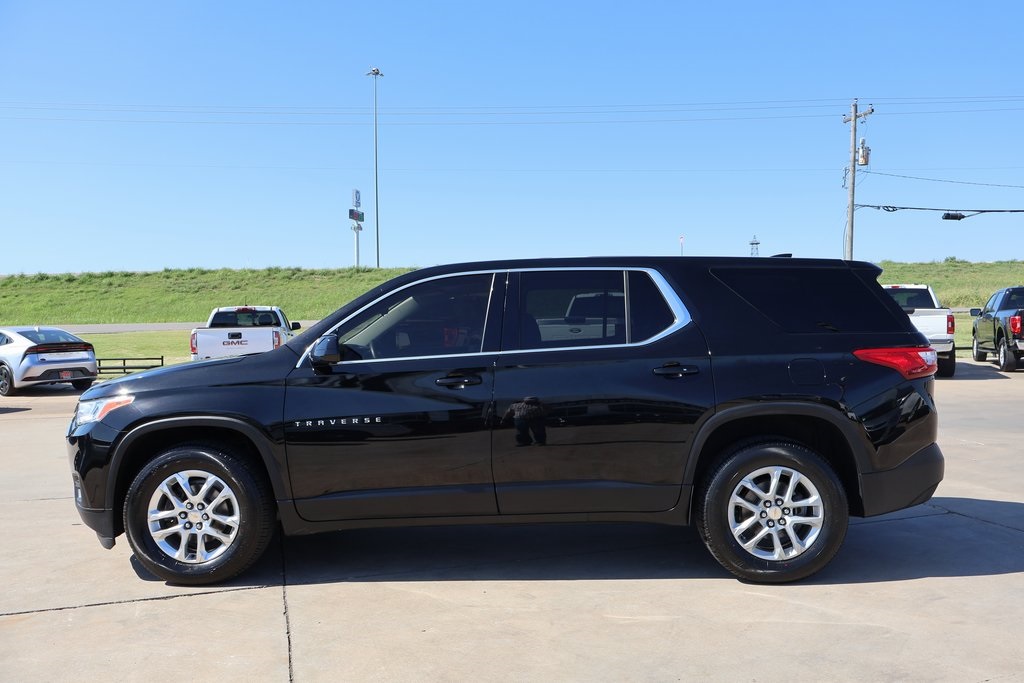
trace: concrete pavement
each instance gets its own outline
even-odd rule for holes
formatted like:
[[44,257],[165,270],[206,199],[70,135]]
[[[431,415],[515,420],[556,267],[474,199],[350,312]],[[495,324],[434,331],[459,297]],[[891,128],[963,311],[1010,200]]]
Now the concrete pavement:
[[591,681],[757,680],[938,681],[1024,680],[1018,635],[1024,616],[1024,467],[1020,458],[1019,406],[1024,395],[1024,373],[1002,374],[994,366],[961,359],[956,378],[936,380],[947,476],[931,503],[890,516],[854,521],[841,552],[823,572],[802,583],[784,586],[752,586],[733,579],[715,564],[692,530],[624,525],[492,527],[363,530],[277,541],[255,569],[229,584],[206,588],[169,587],[138,568],[123,537],[105,552],[75,513],[63,435],[78,393],[66,387],[39,388],[0,401],[0,536],[7,541],[0,559],[0,681],[52,680],[173,681],[184,679],[234,681],[400,680]]

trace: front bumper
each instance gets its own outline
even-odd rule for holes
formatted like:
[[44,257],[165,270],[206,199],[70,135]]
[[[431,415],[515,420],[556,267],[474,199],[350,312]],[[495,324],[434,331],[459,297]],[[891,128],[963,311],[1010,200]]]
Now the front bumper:
[[860,482],[865,517],[875,516],[921,504],[930,499],[944,475],[944,458],[938,444],[932,443],[919,451],[895,468],[861,475]]
[[76,508],[85,525],[94,530],[101,545],[106,549],[114,548],[116,533],[114,529],[112,509],[93,509],[83,507],[80,502],[80,489],[76,477],[75,492]]
[[113,509],[109,507],[106,498],[107,457],[114,432],[100,422],[82,426],[72,423],[66,436],[66,445],[71,470],[76,508],[84,524],[95,532],[102,546],[108,549],[113,547],[115,538],[120,532],[117,526]]

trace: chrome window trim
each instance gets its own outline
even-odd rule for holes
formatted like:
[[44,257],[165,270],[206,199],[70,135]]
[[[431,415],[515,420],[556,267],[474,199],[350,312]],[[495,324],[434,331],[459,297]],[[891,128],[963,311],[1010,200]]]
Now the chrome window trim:
[[[326,335],[335,333],[341,327],[358,315],[377,304],[384,299],[414,286],[433,281],[458,277],[477,275],[492,275],[491,284],[488,296],[488,304],[487,315],[489,315],[491,301],[493,297],[496,278],[504,270],[476,270],[442,274],[423,278],[406,284],[398,288],[385,293],[353,312],[323,334],[306,347],[295,366],[297,368],[305,362],[313,346]],[[449,354],[437,356],[415,356],[380,359],[372,359],[344,361],[348,364],[356,364],[402,360],[407,360],[417,358],[444,358],[489,355],[482,351],[478,353],[466,354]],[[485,314],[485,331],[487,319]]]
[[[484,356],[497,356],[510,353],[546,353],[585,350],[629,348],[643,347],[658,342],[692,323],[692,317],[674,289],[657,269],[639,266],[572,266],[568,267],[534,267],[465,271],[432,276],[417,280],[385,293],[352,313],[318,338],[334,333],[353,318],[384,299],[413,286],[433,281],[458,277],[487,274],[492,275],[491,287],[488,299],[487,315],[489,316],[496,280],[503,272],[507,278],[511,273],[589,271],[622,271],[626,298],[626,315],[629,320],[628,272],[640,272],[647,274],[652,280],[670,309],[675,319],[672,325],[656,335],[638,342],[545,348],[486,351],[475,353],[401,357],[344,361],[348,365],[440,358],[468,358]],[[300,367],[306,360],[317,339],[303,351],[295,367]],[[485,330],[487,321],[485,316]]]

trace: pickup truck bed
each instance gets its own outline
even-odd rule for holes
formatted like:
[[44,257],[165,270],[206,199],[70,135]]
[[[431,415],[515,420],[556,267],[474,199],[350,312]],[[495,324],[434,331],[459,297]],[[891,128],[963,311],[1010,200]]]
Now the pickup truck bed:
[[921,284],[881,285],[909,316],[916,329],[925,336],[938,355],[938,366],[937,375],[941,377],[950,377],[954,375],[956,365],[954,336],[955,332],[955,319],[950,309],[942,307],[930,286]]
[[190,343],[192,360],[199,360],[264,352],[278,348],[292,336],[292,331],[300,328],[299,323],[290,323],[280,308],[269,306],[218,307],[212,311],[206,326],[192,330]]

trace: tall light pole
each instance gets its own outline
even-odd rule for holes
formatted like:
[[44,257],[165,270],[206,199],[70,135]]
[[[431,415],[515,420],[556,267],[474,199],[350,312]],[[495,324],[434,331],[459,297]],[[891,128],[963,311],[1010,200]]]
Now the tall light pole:
[[366,75],[373,77],[374,89],[374,114],[373,118],[374,124],[374,198],[375,208],[374,212],[375,224],[376,262],[376,267],[380,269],[380,248],[379,225],[379,197],[378,174],[378,145],[377,122],[377,80],[384,75],[379,68],[371,67],[371,69]]
[[869,105],[869,109],[858,114],[858,102],[855,98],[852,103],[851,114],[843,119],[844,123],[851,123],[851,154],[849,174],[848,203],[847,221],[844,250],[844,260],[853,260],[853,242],[855,199],[855,177],[858,158],[856,142],[857,134],[857,122],[859,118],[865,118],[874,111],[873,106]]

